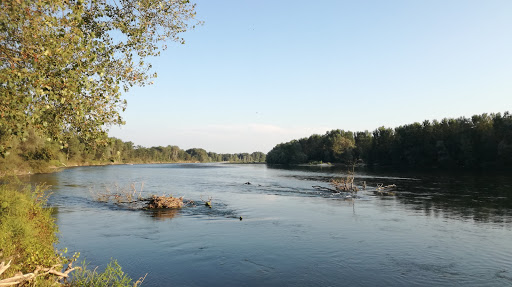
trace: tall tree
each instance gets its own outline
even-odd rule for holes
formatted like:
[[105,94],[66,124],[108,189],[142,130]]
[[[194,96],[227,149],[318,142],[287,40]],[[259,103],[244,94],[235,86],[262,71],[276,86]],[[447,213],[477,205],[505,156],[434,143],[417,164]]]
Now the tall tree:
[[179,34],[201,22],[195,20],[195,5],[186,0],[113,0],[7,0],[0,3],[0,155],[5,155],[9,147],[7,143],[13,137],[26,138],[30,126],[45,131],[49,140],[59,139],[63,132],[79,135],[86,140],[96,140],[105,134],[108,125],[123,123],[119,113],[127,105],[121,98],[121,89],[127,91],[132,85],[146,86],[156,74],[150,74],[151,65],[146,61],[149,57],[158,56],[167,40],[184,43]]

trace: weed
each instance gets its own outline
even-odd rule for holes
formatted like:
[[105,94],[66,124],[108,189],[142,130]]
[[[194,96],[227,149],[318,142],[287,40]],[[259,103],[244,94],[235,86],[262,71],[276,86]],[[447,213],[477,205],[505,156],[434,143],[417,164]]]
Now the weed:
[[132,283],[132,279],[123,272],[121,267],[115,259],[111,259],[104,271],[101,273],[97,272],[98,267],[93,269],[89,269],[87,263],[83,262],[81,269],[74,272],[73,277],[71,281],[71,286],[95,286],[99,287],[106,286],[113,286],[117,287],[128,286],[139,286],[144,280],[146,276],[142,277],[134,283]]

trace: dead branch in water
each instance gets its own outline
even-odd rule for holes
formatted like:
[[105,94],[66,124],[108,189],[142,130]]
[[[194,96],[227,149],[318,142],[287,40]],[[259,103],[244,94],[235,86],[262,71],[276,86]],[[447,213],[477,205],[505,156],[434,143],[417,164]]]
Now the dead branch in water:
[[130,203],[138,201],[143,199],[142,194],[144,184],[142,181],[141,186],[138,192],[135,183],[131,183],[130,187],[121,187],[116,183],[111,187],[105,185],[105,192],[97,192],[92,190],[90,191],[93,196],[97,201],[106,202],[112,201],[118,203]]
[[331,187],[332,185],[337,192],[358,192],[359,188],[354,184],[355,173],[354,168],[355,170],[355,163],[354,163],[351,170],[347,171],[347,173],[346,177],[342,178],[335,178],[331,179],[330,183]]
[[204,203],[204,205],[210,208],[212,207],[211,202],[213,197],[209,196],[208,199],[208,201],[206,201],[202,198],[202,194],[200,197],[200,198]]
[[[345,177],[338,177],[332,178],[329,182],[332,188],[321,186],[316,185],[312,187],[318,190],[330,192],[335,193],[344,193],[347,197],[353,198],[355,193],[357,193],[360,189],[367,190],[367,185],[366,181],[362,181],[359,186],[355,184],[355,165],[352,165],[352,169],[348,170]],[[369,189],[376,195],[395,195],[396,185],[393,184],[385,186],[382,184],[377,184],[376,188]]]
[[330,184],[334,187],[337,192],[355,192],[359,191],[358,187],[354,184],[354,179],[353,175],[349,175],[345,178],[337,178],[331,179]]
[[395,184],[387,185],[388,186],[383,186],[383,184],[377,184],[377,188],[374,192],[375,195],[389,196],[393,196],[397,194],[396,193],[395,191],[397,187]]

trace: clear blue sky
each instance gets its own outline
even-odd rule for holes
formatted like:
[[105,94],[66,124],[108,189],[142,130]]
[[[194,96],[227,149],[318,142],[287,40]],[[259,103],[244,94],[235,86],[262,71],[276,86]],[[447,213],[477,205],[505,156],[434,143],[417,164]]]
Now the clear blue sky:
[[206,24],[182,35],[186,40],[186,45],[172,44],[153,63],[158,76],[153,86],[132,89],[126,96],[128,107],[123,116],[127,123],[124,127],[111,127],[110,135],[145,146],[176,145],[184,149],[198,147],[221,153],[268,151],[277,144],[333,129],[341,129],[354,131],[373,130],[380,126],[394,127],[415,122],[485,113],[512,111],[512,1],[482,0],[475,1],[465,0],[344,1],[232,0],[196,0],[198,16]]

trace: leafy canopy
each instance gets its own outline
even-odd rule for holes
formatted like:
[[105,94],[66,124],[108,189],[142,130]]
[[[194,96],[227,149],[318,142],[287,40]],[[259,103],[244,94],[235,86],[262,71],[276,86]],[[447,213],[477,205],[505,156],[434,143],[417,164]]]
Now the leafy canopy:
[[64,133],[77,135],[86,140],[92,141],[101,139],[109,125],[124,124],[119,113],[126,108],[126,102],[121,99],[121,90],[127,91],[134,85],[143,86],[148,85],[156,74],[150,74],[151,64],[147,61],[149,57],[158,56],[166,47],[165,42],[170,41],[184,43],[181,33],[202,22],[195,20],[195,5],[186,0],[7,0],[0,3],[0,155],[4,155],[9,148],[7,142],[13,137],[24,138],[29,126],[44,131],[48,136],[48,140],[59,139]]

